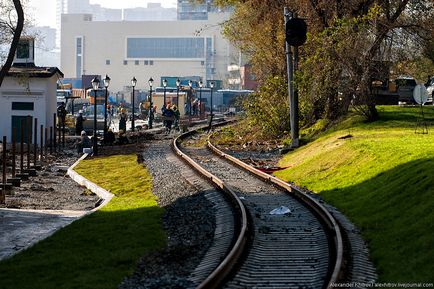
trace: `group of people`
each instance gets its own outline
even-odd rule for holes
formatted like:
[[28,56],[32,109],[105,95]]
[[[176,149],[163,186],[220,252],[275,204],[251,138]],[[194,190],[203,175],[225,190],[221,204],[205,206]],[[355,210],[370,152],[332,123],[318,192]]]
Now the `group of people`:
[[[103,142],[108,145],[117,144],[124,144],[129,143],[126,133],[127,130],[126,125],[128,117],[127,113],[125,108],[120,107],[119,112],[119,132],[117,140],[112,128],[108,129],[104,137]],[[179,128],[180,112],[176,105],[169,103],[162,107],[163,124],[165,128],[166,134],[170,133],[173,126],[177,131]],[[92,148],[92,142],[84,129],[83,124],[86,119],[83,115],[83,111],[80,110],[76,118],[75,123],[75,127],[76,135],[80,135],[80,140],[77,146],[77,152],[82,153],[84,148]],[[155,113],[156,107],[152,107],[151,116]]]
[[[120,145],[127,144],[130,142],[129,141],[126,135],[125,131],[121,130],[119,131],[117,139],[112,129],[110,129],[112,128],[108,129],[104,137],[103,142],[106,145]],[[77,152],[79,153],[83,153],[85,148],[92,148],[92,141],[87,134],[86,131],[82,130],[80,134],[80,140],[77,145]]]
[[[117,139],[112,129],[110,127],[107,131],[104,136],[103,142],[107,145],[119,144],[120,145],[129,143],[128,139],[126,135],[126,121],[127,115],[125,109],[122,109],[120,116],[119,134]],[[75,127],[76,135],[80,135],[80,140],[77,145],[77,149],[78,153],[82,153],[84,148],[92,148],[92,142],[84,129],[83,124],[86,119],[83,115],[83,111],[80,110],[76,118],[75,123]]]
[[[200,107],[201,107],[201,103],[197,98],[190,103],[186,102],[184,106],[185,115],[191,115],[198,116],[199,114],[203,114]],[[190,110],[191,108],[191,112]]]
[[176,130],[179,130],[179,125],[180,113],[176,105],[171,105],[171,103],[167,103],[166,105],[162,107],[163,124],[165,128],[166,134],[170,133],[173,124]]

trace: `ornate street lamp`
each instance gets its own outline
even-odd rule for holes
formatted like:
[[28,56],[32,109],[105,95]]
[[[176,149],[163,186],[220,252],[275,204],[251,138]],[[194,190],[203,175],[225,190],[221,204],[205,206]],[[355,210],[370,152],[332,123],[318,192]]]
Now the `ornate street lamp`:
[[107,124],[107,117],[108,99],[108,88],[110,84],[110,77],[106,74],[105,78],[103,80],[104,85],[105,89],[105,100],[104,105],[105,103],[104,116],[104,140],[106,139],[107,129],[108,131]]
[[189,121],[191,120],[192,108],[192,86],[193,84],[191,80],[189,80],[188,84],[190,89],[189,98]]
[[91,82],[93,90],[94,90],[94,115],[93,134],[93,154],[96,155],[98,154],[97,134],[97,91],[99,87],[100,82],[98,78],[96,77],[94,78],[93,78]]
[[153,81],[152,76],[148,81],[150,87],[149,100],[150,104],[149,109],[149,129],[152,129],[153,115],[153,110],[152,95],[152,91]]
[[137,81],[135,77],[134,76],[131,80],[132,90],[132,114],[131,127],[131,131],[134,131],[135,127],[135,88]]
[[163,95],[163,105],[165,109],[166,106],[166,93],[167,81],[165,78],[163,81],[163,86],[164,90]]
[[176,81],[177,91],[177,96],[176,105],[179,110],[179,93],[180,85],[180,81],[179,77]]
[[210,82],[210,87],[211,91],[210,96],[210,118],[209,127],[211,128],[212,121],[213,117],[213,94],[214,82]]
[[202,100],[201,93],[203,85],[203,83],[201,79],[199,82],[199,115],[201,120],[203,116],[202,113],[203,115],[202,108]]

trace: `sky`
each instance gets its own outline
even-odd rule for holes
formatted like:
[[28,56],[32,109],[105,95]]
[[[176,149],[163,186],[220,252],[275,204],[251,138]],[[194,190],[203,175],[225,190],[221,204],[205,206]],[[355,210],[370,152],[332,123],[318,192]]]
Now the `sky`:
[[[55,27],[56,19],[56,0],[29,0],[29,7],[32,9],[28,9],[34,20],[36,26],[48,26]],[[168,8],[176,8],[177,0],[90,0],[90,4],[99,4],[103,7],[110,8],[123,8],[146,7],[148,3],[154,3],[158,2],[162,3],[162,6]]]

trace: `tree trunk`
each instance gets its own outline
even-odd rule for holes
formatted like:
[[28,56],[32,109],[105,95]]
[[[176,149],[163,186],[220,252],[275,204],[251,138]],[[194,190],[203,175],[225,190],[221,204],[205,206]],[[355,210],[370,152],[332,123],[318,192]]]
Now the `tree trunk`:
[[3,81],[12,64],[16,50],[18,46],[19,40],[23,29],[24,23],[24,14],[20,0],[13,0],[14,5],[17,13],[17,24],[15,29],[13,38],[8,55],[7,59],[5,63],[2,67],[0,71],[0,88],[1,86]]

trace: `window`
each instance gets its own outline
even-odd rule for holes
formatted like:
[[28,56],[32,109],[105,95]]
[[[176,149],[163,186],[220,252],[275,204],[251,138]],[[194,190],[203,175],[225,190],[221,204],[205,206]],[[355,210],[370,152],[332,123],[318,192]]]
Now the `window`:
[[205,61],[201,61],[201,66],[204,66],[205,65]]
[[172,38],[127,38],[127,58],[204,58],[205,38],[197,37],[191,37],[179,38],[176,37]]
[[32,102],[12,102],[12,110],[24,110],[33,111],[34,109],[34,103]]
[[126,61],[125,59],[123,62],[124,65],[127,65],[128,63],[127,59]]
[[83,42],[83,38],[81,37],[76,37],[76,76],[77,78],[81,78],[82,74],[82,58]]
[[145,60],[144,63],[144,65],[148,65],[149,64],[148,60]]
[[139,65],[139,60],[135,60],[135,65]]
[[30,45],[28,41],[24,40],[20,40],[20,42],[19,42],[16,50],[17,58],[29,58],[30,56]]
[[154,61],[152,60],[150,60],[149,63],[149,65],[154,65]]
[[106,65],[110,65],[111,63],[111,62],[108,58],[106,61]]
[[206,46],[207,52],[207,56],[213,56],[212,38],[209,37],[206,39],[207,43],[207,48]]

